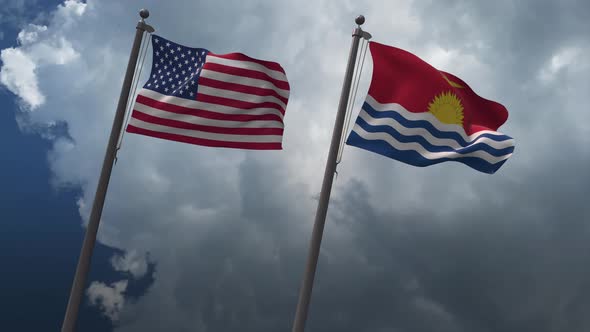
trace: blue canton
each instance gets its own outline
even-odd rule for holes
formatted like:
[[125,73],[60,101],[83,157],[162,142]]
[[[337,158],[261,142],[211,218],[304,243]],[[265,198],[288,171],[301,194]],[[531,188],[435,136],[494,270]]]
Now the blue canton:
[[196,99],[199,78],[208,50],[200,48],[192,48],[180,45],[153,34],[152,39],[153,56],[151,76],[143,87],[163,94],[192,100]]

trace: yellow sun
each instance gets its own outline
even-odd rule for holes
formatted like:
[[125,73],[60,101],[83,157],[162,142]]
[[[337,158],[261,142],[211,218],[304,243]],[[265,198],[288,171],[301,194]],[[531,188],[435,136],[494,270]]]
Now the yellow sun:
[[450,92],[444,92],[436,96],[432,102],[428,106],[428,111],[434,115],[440,122],[447,124],[455,124],[462,125],[463,121],[463,107],[460,100],[454,93],[449,91]]

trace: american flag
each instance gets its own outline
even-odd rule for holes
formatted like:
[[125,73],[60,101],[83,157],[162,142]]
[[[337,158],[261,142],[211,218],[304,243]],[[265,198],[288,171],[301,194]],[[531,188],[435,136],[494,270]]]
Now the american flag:
[[202,48],[191,48],[175,43],[153,34],[152,39],[153,57],[150,77],[138,94],[127,128],[127,132],[204,146],[261,150],[282,150],[283,120],[288,100],[290,88],[284,70],[278,63],[255,59],[240,53],[235,53],[219,55]]

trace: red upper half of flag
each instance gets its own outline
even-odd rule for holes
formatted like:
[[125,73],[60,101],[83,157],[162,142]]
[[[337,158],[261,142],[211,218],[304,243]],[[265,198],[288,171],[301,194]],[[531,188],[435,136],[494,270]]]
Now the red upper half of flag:
[[[377,101],[382,104],[393,103],[399,104],[409,111],[414,113],[429,112],[429,106],[433,105],[437,96],[450,95],[462,105],[462,122],[460,121],[468,135],[484,130],[496,130],[508,119],[508,111],[504,106],[496,102],[480,97],[462,80],[452,74],[438,70],[415,55],[404,50],[370,41],[370,49],[373,61],[373,71],[371,84],[368,93]],[[447,100],[441,97],[438,104],[442,104]],[[438,108],[444,109],[444,105]]]

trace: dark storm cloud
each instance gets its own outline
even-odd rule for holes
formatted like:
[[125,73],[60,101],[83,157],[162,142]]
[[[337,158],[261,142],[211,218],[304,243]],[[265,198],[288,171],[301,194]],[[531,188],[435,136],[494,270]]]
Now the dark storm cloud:
[[[516,70],[526,76],[531,74],[546,58],[550,54],[561,46],[579,43],[588,43],[588,33],[590,29],[590,3],[581,0],[551,1],[547,0],[503,1],[473,1],[453,0],[444,2],[427,0],[415,2],[415,10],[424,19],[423,33],[443,46],[470,49],[477,53],[483,60],[506,67],[506,69]],[[478,49],[478,43],[484,46]]]
[[[361,183],[353,183],[332,207],[340,210],[339,217],[333,216],[333,224],[345,225],[353,236],[350,242],[357,246],[359,259],[355,261],[348,256],[336,254],[335,263],[323,257],[320,263],[317,291],[314,298],[311,325],[315,330],[368,331],[395,327],[402,331],[474,331],[584,331],[588,329],[587,311],[589,292],[590,269],[586,263],[590,233],[590,209],[583,199],[590,194],[590,176],[584,171],[590,160],[589,153],[579,150],[566,153],[562,161],[552,160],[544,167],[532,168],[516,182],[501,179],[491,188],[478,187],[479,203],[463,206],[451,217],[440,217],[425,209],[422,214],[399,215],[382,213],[367,200],[368,193]],[[417,299],[424,299],[439,306],[439,311],[420,311],[415,305]],[[323,244],[326,251],[338,248],[328,240]]]
[[[403,194],[403,187],[392,185],[392,204],[385,210],[372,201],[376,188],[367,187],[362,170],[347,179],[342,174],[332,199],[308,322],[308,331],[451,331],[480,332],[536,331],[586,331],[590,326],[585,314],[590,296],[590,269],[583,267],[590,235],[587,224],[590,212],[586,204],[590,179],[584,171],[590,158],[571,129],[577,118],[554,118],[552,111],[562,103],[564,96],[558,93],[560,86],[574,86],[584,74],[557,76],[544,87],[536,75],[561,48],[584,42],[582,31],[589,25],[584,18],[585,4],[567,3],[558,6],[547,2],[525,3],[457,2],[446,4],[432,2],[416,4],[427,40],[434,40],[443,47],[459,48],[494,66],[494,81],[489,82],[512,108],[510,127],[518,139],[517,153],[499,173],[490,178],[455,164],[438,166],[422,173],[432,182],[420,188],[424,203],[419,210],[396,207],[395,197]],[[274,331],[290,329],[304,265],[315,204],[302,188],[285,181],[289,176],[280,165],[249,158],[239,168],[240,218],[231,215],[216,219],[204,240],[176,249],[174,260],[185,264],[170,264],[178,278],[163,278],[163,291],[129,308],[128,313],[155,312],[161,305],[157,301],[172,291],[174,306],[165,310],[178,319],[159,324],[144,315],[123,324],[122,331],[169,329],[223,331]],[[554,125],[548,138],[535,137],[552,119]],[[465,186],[474,196],[447,194]],[[388,170],[376,166],[371,175],[388,174]],[[307,223],[306,233],[292,225]],[[390,165],[405,175],[408,168]],[[444,212],[438,211],[446,205],[452,206]],[[526,83],[533,84],[526,90],[521,86]]]

